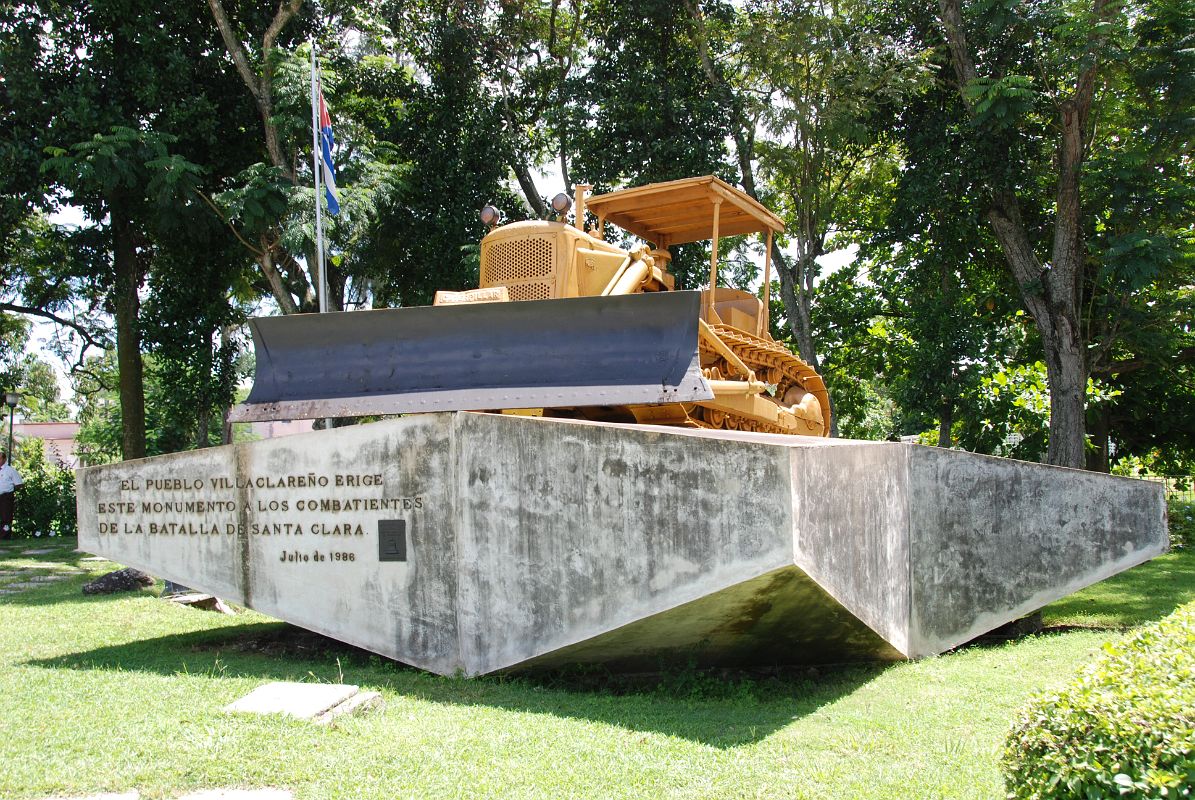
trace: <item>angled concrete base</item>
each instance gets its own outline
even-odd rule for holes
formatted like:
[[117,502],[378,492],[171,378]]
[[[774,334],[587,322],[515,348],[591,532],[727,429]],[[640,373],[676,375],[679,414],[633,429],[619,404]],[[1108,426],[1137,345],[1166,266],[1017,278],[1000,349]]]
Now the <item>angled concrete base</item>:
[[1145,482],[911,445],[598,424],[448,412],[85,469],[79,476],[80,547],[433,672],[474,674],[584,662],[648,669],[676,654],[703,663],[760,664],[926,656],[943,651],[1164,551],[1166,539],[1162,488]]

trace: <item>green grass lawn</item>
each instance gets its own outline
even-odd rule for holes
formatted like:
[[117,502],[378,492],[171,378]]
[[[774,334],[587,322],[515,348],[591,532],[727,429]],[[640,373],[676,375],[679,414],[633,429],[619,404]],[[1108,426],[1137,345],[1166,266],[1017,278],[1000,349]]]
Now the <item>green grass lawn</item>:
[[[996,760],[1013,712],[1034,690],[1062,684],[1119,630],[1159,618],[1195,597],[1195,552],[1175,552],[1048,607],[1045,633],[1009,643],[975,645],[917,663],[800,670],[769,677],[672,674],[637,688],[616,680],[599,689],[572,679],[438,678],[305,635],[251,611],[225,617],[157,600],[155,589],[122,596],[85,597],[78,566],[97,576],[113,568],[107,562],[85,562],[64,542],[55,553],[25,556],[20,551],[40,544],[0,549],[0,589],[34,572],[67,576],[0,597],[0,798],[21,798],[135,790],[150,799],[208,787],[291,788],[298,798],[555,797],[816,798],[997,798],[1004,795]],[[279,679],[355,683],[384,693],[386,710],[324,728],[282,718],[227,716],[219,709],[266,681]]]

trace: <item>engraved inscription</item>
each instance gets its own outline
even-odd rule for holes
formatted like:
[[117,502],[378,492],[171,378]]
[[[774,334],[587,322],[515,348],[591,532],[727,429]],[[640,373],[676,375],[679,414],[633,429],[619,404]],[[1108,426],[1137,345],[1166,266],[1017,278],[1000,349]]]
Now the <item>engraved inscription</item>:
[[[385,484],[382,473],[309,472],[246,476],[211,474],[169,477],[157,475],[128,475],[99,495],[94,504],[98,534],[106,536],[143,536],[165,541],[208,537],[249,537],[264,542],[277,542],[278,550],[269,545],[270,558],[286,564],[347,564],[361,561],[364,553],[356,543],[366,546],[375,521],[379,528],[379,546],[385,560],[406,561],[405,520],[378,520],[377,516],[395,513],[418,514],[424,507],[423,496],[382,497]],[[381,530],[394,531],[393,523],[398,523],[398,538],[389,537],[383,548]],[[312,545],[336,543],[332,548],[303,546],[304,539]]]

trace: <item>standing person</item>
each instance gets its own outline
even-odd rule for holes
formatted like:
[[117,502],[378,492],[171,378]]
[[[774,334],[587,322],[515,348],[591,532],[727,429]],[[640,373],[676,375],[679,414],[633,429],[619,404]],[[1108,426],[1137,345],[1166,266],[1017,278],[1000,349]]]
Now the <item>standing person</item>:
[[24,483],[23,479],[16,469],[8,463],[6,452],[0,450],[0,540],[7,540],[13,538],[12,529],[12,524],[14,516],[14,497],[15,489]]

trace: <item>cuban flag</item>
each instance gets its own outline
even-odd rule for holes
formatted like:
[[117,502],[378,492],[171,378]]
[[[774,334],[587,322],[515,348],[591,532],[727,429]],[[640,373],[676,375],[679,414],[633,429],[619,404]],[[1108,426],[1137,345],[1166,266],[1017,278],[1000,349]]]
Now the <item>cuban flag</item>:
[[330,116],[322,94],[322,86],[318,88],[319,124],[319,136],[321,148],[321,173],[327,201],[328,212],[333,215],[337,215],[340,209],[336,193],[337,189],[332,158],[332,152],[334,141]]

